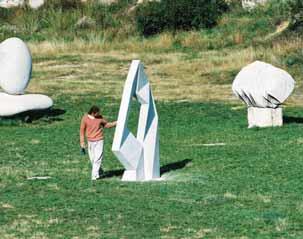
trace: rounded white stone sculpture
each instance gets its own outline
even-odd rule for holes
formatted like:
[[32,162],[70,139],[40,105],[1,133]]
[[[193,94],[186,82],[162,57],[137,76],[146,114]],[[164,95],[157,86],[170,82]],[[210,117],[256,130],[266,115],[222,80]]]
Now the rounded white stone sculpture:
[[[0,93],[0,116],[5,117],[11,116],[24,112],[34,110],[42,110],[50,108],[53,104],[53,103],[52,99],[47,96],[43,95],[35,94],[20,95],[16,96],[17,95],[11,95],[4,93]],[[2,103],[5,102],[5,104]]]
[[23,94],[25,89],[29,82],[31,77],[32,63],[32,59],[31,54],[26,44],[21,40],[17,38],[10,38],[0,43],[0,86],[6,93],[18,95],[19,94]]
[[45,1],[46,0],[29,0],[28,3],[29,6],[33,9],[37,9],[44,5]]
[[291,75],[285,71],[264,62],[257,61],[243,68],[236,77],[233,83],[232,88],[233,92],[243,101],[247,104],[248,107],[271,108],[276,108],[280,106],[291,94],[295,86],[295,82]]

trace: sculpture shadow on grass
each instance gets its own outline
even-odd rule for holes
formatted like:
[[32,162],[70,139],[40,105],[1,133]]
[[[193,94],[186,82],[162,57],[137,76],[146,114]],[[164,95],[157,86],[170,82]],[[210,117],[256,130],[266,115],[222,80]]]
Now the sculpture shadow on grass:
[[298,124],[303,124],[303,117],[286,116],[285,116],[283,118],[283,122],[286,124],[295,124],[293,123]]
[[60,116],[66,113],[66,111],[62,109],[52,108],[44,110],[37,110],[24,112],[11,117],[5,117],[5,119],[16,120],[21,120],[26,123],[31,123],[34,121],[42,120],[42,121],[50,123],[57,121],[63,121],[63,119],[58,116]]
[[[162,175],[169,172],[182,169],[182,168],[186,167],[186,165],[193,161],[191,160],[193,159],[184,159],[184,160],[172,163],[162,166],[160,170],[160,174]],[[122,176],[125,170],[123,169],[120,169],[116,170],[107,171],[103,174],[102,178],[120,177]]]
[[192,159],[184,159],[184,160],[172,163],[166,165],[161,167],[160,172],[161,176],[162,175],[169,172],[182,169],[188,164],[192,162]]

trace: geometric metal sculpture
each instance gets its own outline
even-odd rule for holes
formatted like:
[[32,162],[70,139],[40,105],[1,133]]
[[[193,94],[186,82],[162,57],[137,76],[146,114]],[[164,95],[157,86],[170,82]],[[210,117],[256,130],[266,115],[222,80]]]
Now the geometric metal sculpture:
[[[113,152],[126,170],[125,171],[122,178],[123,181],[143,181],[156,179],[160,177],[159,141],[158,128],[158,116],[155,104],[149,82],[145,73],[143,64],[138,60],[133,60],[125,84],[121,103],[112,148]],[[140,104],[140,112],[137,133],[136,137],[130,132],[127,126],[131,103],[133,96]]]

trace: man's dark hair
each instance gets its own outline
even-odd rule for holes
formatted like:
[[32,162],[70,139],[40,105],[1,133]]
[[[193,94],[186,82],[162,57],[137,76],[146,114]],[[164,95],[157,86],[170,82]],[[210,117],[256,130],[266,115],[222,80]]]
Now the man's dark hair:
[[89,115],[94,114],[95,114],[100,112],[100,108],[99,107],[94,105],[95,106],[92,106],[88,112],[88,114],[91,114]]

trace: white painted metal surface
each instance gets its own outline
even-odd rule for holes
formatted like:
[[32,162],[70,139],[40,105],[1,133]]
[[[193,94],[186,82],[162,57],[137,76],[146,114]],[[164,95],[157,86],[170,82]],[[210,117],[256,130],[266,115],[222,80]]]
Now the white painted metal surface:
[[[159,148],[158,120],[158,116],[150,85],[144,71],[144,67],[139,60],[134,60],[131,65],[127,79],[125,83],[114,139],[112,147],[113,152],[119,160],[126,170],[124,173],[122,180],[125,181],[140,181],[158,179],[160,175]],[[141,104],[137,134],[136,138],[127,127],[128,118],[131,106],[131,102],[133,97]]]

